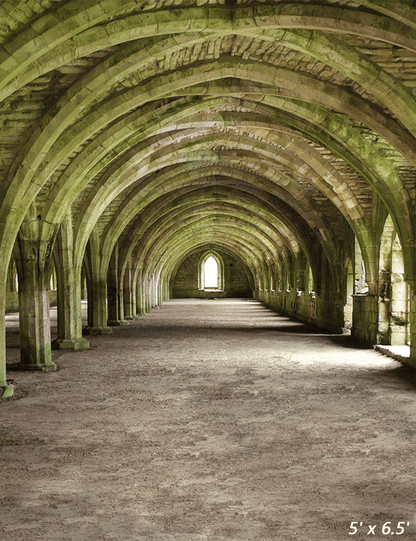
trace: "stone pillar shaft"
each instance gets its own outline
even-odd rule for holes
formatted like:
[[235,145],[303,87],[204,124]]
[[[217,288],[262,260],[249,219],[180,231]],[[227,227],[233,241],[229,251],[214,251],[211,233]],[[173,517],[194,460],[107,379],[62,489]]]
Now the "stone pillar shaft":
[[92,272],[90,277],[88,291],[89,319],[90,317],[89,326],[89,334],[93,335],[102,334],[112,334],[112,329],[107,324],[107,295],[106,290],[107,286],[106,281],[106,277],[99,273]]
[[18,271],[19,289],[20,342],[21,352],[21,361],[17,368],[31,370],[49,370],[57,368],[51,358],[50,309],[49,298],[49,268],[52,240],[47,241],[41,240],[42,224],[40,217],[36,215],[36,210],[33,205],[22,225],[15,246],[14,253]]
[[14,386],[9,384],[6,378],[6,347],[5,316],[6,283],[5,280],[0,280],[0,288],[3,288],[3,291],[0,290],[0,399],[9,397],[13,395],[14,391]]
[[58,273],[58,338],[52,344],[54,348],[66,350],[74,350],[85,349],[89,347],[89,342],[82,337],[81,299],[80,269],[70,268],[66,267],[62,273],[61,281]]
[[29,270],[30,265],[27,260],[25,263],[25,279],[19,286],[20,328],[20,338],[21,360],[19,368],[46,370],[57,368],[51,359],[50,307],[49,302],[49,293],[45,288],[41,287],[33,268]]
[[409,310],[409,318],[410,348],[410,364],[416,369],[416,293],[414,287],[415,283],[411,285],[414,286],[410,289],[409,294],[410,303]]
[[107,277],[107,293],[108,303],[107,307],[108,311],[108,316],[107,325],[114,326],[124,325],[128,323],[124,320],[123,299],[123,291],[120,285],[119,274],[119,254],[118,245],[116,242],[110,261]]
[[88,275],[88,285],[87,289],[88,297],[88,331],[90,335],[112,334],[112,330],[107,324],[107,280],[108,268],[101,270],[102,256],[99,249],[99,241],[97,235],[92,234],[89,241],[87,249],[87,257],[86,264]]
[[129,262],[126,269],[125,268],[123,283],[123,292],[124,314],[126,320],[133,320],[136,313],[136,294],[135,287],[133,282],[133,278],[134,272],[131,266],[131,262]]
[[74,266],[74,252],[71,216],[69,213],[61,226],[57,241],[57,245],[58,263],[57,267],[58,293],[58,338],[52,344],[54,348],[66,350],[74,350],[85,349],[89,347],[89,342],[82,337],[81,304],[81,269]]
[[137,280],[136,304],[136,315],[139,316],[143,315],[146,313],[145,306],[145,296],[144,289],[143,280],[142,278]]
[[379,311],[378,295],[353,295],[353,320],[351,332],[352,337],[370,347],[378,343],[379,337],[378,329]]

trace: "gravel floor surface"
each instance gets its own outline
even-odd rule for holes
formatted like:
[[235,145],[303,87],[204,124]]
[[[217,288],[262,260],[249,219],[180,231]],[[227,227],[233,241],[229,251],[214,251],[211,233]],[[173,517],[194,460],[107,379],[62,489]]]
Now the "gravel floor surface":
[[0,402],[0,539],[10,541],[229,541],[320,541],[416,539],[415,384],[413,371],[376,351],[359,349],[348,336],[328,335],[277,314],[254,301],[233,299],[199,300],[171,300],[127,326],[115,327],[113,335],[90,337],[91,349],[78,352],[54,352],[57,372],[33,373],[12,371],[17,351],[16,322],[9,318],[9,377],[15,380],[16,396]]

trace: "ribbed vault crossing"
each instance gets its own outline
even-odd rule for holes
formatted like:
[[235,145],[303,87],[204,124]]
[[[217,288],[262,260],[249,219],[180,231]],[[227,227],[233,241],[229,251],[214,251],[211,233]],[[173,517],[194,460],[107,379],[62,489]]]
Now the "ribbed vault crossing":
[[[350,327],[356,338],[369,345],[379,341],[411,343],[414,364],[416,340],[415,302],[416,60],[416,11],[411,1],[312,1],[238,2],[195,5],[178,2],[114,0],[30,0],[0,3],[0,264],[1,274],[0,316],[3,320],[17,277],[21,315],[22,368],[52,369],[48,315],[50,279],[56,276],[59,325],[57,348],[88,348],[81,329],[80,299],[88,289],[89,333],[111,333],[108,323],[119,324],[144,313],[175,294],[175,277],[187,262],[208,250],[223,252],[243,269],[253,296],[283,311],[337,332]],[[0,385],[6,389],[4,334],[1,330]]]

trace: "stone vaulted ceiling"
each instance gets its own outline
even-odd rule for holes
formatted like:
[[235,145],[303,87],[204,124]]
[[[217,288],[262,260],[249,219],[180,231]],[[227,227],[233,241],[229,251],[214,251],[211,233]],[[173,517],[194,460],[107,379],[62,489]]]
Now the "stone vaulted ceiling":
[[351,229],[360,243],[371,281],[371,262],[377,258],[375,245],[389,213],[401,238],[406,269],[414,269],[414,207],[416,170],[416,9],[411,1],[379,0],[347,1],[205,2],[106,0],[7,0],[0,3],[0,183],[2,204],[0,214],[0,258],[8,262],[18,230],[30,208],[42,222],[41,232],[46,248],[64,219],[71,223],[76,246],[75,263],[80,266],[88,240],[94,238],[106,265],[118,240],[122,264],[130,258],[144,270],[160,269],[172,274],[188,252],[211,244],[231,252],[255,272],[269,262],[290,261],[302,256],[314,264],[322,254],[336,268],[344,232]]

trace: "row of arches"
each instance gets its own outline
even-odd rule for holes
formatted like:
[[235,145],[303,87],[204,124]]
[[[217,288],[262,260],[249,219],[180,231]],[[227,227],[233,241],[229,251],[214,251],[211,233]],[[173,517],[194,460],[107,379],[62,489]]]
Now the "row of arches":
[[[9,275],[18,272],[22,341],[22,367],[44,369],[52,366],[47,324],[51,274],[56,274],[58,313],[58,348],[89,347],[83,335],[79,301],[87,290],[89,333],[109,333],[113,325],[141,315],[173,295],[175,278],[187,257],[200,254],[198,290],[226,290],[225,257],[234,257],[243,268],[250,294],[285,312],[337,332],[348,326],[355,337],[370,346],[380,340],[410,343],[413,360],[416,356],[414,188],[416,181],[416,101],[412,82],[416,72],[416,14],[408,2],[301,3],[171,6],[158,2],[91,0],[84,5],[76,0],[56,0],[53,6],[7,6],[7,22],[0,30],[0,153],[0,383],[6,388],[4,322]],[[212,255],[218,266],[217,279],[205,282],[205,255]]]
[[[378,298],[378,312],[373,314],[374,331],[360,334],[360,327],[363,328],[362,313],[357,316],[358,324],[353,328],[354,298],[356,299],[356,310],[370,298],[364,264],[359,244],[354,238],[354,250],[346,259],[340,303],[342,310],[342,320],[334,321],[333,330],[353,329],[357,337],[369,343],[379,343],[399,345],[411,344],[410,319],[411,291],[405,279],[403,255],[398,237],[392,220],[387,218],[380,244],[380,284]],[[88,256],[82,266],[78,290],[81,298],[90,300],[88,332],[96,333],[111,332],[108,326],[123,324],[123,320],[128,320],[143,314],[173,294],[175,277],[185,257],[179,260],[166,285],[161,286],[162,272],[151,280],[142,280],[131,264],[126,266],[122,275],[118,263],[118,249],[114,250],[107,273],[105,288],[105,313],[98,318],[102,324],[97,326],[94,314],[94,296],[87,296],[87,290],[92,292],[97,286],[93,276],[92,252],[89,245],[87,251]],[[314,280],[311,263],[307,257],[302,257],[291,267],[273,264],[262,271],[258,268],[253,275],[248,267],[250,296],[258,296],[272,306],[308,321],[330,327],[329,321],[316,319],[316,295],[321,296],[332,289],[327,284],[331,272]],[[58,347],[89,347],[82,335],[79,310],[64,298],[64,290],[68,288],[68,278],[62,256],[63,248],[59,249],[60,233],[43,293],[48,295],[44,309],[49,311],[49,302],[58,303]],[[217,251],[211,249],[198,256],[196,270],[199,291],[216,293],[224,291],[224,261]],[[21,262],[12,258],[8,271],[7,310],[16,309],[20,304],[10,294],[19,292],[19,270],[21,277],[20,282],[24,284],[25,269]],[[78,339],[64,338],[76,334]],[[24,302],[24,286],[20,303]],[[294,291],[295,296],[290,302],[290,296]],[[75,313],[71,317],[71,307]]]

